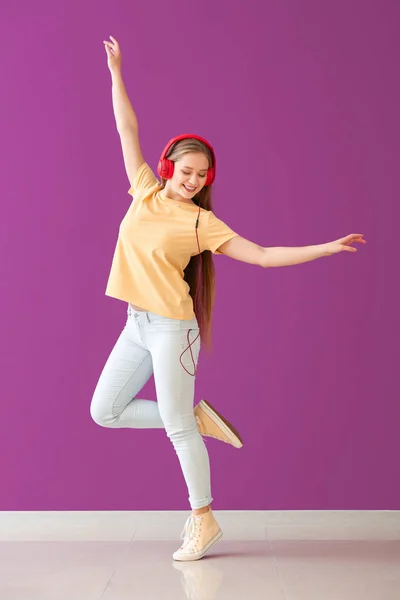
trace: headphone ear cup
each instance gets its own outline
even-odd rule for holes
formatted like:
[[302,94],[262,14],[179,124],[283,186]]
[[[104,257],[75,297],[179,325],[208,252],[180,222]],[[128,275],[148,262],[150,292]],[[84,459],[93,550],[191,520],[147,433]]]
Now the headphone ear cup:
[[209,186],[210,185],[214,182],[215,178],[215,171],[214,167],[210,167],[207,172],[207,176],[205,186]]
[[164,158],[160,160],[158,164],[157,171],[160,176],[161,177],[165,179],[171,179],[173,175],[174,171],[174,162],[168,159]]

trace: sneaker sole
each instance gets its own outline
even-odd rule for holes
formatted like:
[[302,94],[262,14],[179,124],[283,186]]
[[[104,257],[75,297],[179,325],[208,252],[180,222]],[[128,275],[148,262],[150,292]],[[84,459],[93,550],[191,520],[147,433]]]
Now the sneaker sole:
[[201,553],[192,554],[188,555],[182,555],[182,557],[176,558],[173,555],[173,559],[177,561],[193,561],[201,559],[211,548],[214,544],[220,540],[223,534],[221,529],[218,534],[207,544]]
[[243,444],[242,440],[238,431],[221,415],[205,400],[200,400],[199,405],[204,411],[220,428],[228,438],[231,442],[233,446],[237,448],[242,448]]

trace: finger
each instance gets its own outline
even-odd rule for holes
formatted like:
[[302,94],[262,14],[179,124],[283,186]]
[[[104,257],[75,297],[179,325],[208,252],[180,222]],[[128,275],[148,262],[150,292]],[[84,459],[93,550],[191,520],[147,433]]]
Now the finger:
[[110,55],[114,55],[114,50],[112,46],[108,43],[105,44],[105,46],[108,54],[109,53]]
[[109,36],[112,41],[113,41],[116,46],[118,46],[118,42],[114,37],[110,35],[111,36]]
[[107,47],[108,47],[110,51],[114,56],[117,52],[117,48],[114,45],[109,42],[104,42]]

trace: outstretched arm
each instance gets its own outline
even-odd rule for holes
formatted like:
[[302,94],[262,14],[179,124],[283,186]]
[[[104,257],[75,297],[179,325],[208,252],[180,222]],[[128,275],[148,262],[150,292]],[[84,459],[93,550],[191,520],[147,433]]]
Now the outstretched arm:
[[125,168],[131,187],[133,185],[138,169],[145,161],[143,157],[139,140],[139,130],[137,117],[128,96],[122,76],[122,55],[118,41],[110,35],[111,42],[107,41],[103,41],[107,55],[108,66],[111,74],[112,84],[112,103],[116,125],[120,138]]
[[258,265],[264,268],[294,265],[307,262],[343,251],[356,252],[357,250],[350,245],[356,242],[365,244],[367,242],[363,238],[363,234],[351,234],[332,242],[317,245],[298,247],[263,247],[248,240],[240,236],[237,236],[222,244],[218,249],[221,253],[234,259],[244,262]]

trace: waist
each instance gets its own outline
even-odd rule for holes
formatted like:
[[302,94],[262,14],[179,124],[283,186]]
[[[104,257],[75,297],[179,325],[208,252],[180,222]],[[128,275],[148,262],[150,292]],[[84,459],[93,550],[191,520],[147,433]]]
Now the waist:
[[172,322],[179,324],[184,324],[185,328],[187,326],[198,327],[198,323],[196,315],[190,319],[186,319],[176,318],[164,316],[146,309],[141,308],[138,311],[133,304],[128,303],[127,314],[129,319],[132,317],[140,323],[145,323],[146,321],[149,323],[155,323],[159,324],[163,323]]
[[146,309],[142,308],[143,307],[139,307],[133,304],[130,304],[131,308],[136,311],[141,312],[146,312]]

